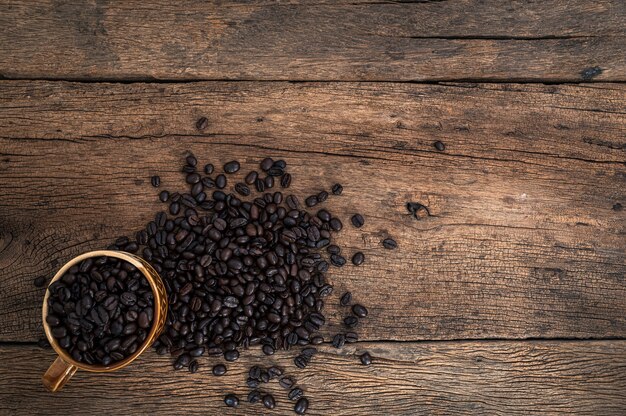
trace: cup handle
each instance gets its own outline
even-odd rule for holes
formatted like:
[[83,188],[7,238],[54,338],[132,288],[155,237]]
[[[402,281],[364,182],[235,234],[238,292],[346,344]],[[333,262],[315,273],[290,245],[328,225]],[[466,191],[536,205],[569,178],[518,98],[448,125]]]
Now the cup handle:
[[73,376],[77,369],[77,367],[72,364],[66,363],[61,357],[57,357],[56,359],[48,369],[42,378],[44,386],[51,392],[56,392],[62,389],[66,382]]

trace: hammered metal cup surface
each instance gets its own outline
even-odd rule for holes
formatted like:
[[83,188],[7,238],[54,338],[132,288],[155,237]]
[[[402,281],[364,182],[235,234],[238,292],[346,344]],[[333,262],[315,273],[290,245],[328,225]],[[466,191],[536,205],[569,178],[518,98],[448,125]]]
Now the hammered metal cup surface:
[[148,335],[140,347],[131,355],[108,366],[100,365],[91,365],[75,361],[64,349],[60,347],[56,339],[52,336],[51,329],[45,320],[48,313],[48,304],[49,292],[46,288],[42,311],[43,325],[47,337],[51,345],[59,356],[43,376],[43,385],[53,392],[60,390],[78,369],[93,372],[108,372],[120,369],[131,363],[155,341],[163,331],[167,314],[167,296],[165,288],[159,275],[150,264],[140,257],[130,253],[118,251],[102,250],[86,253],[74,258],[63,266],[55,275],[50,284],[58,280],[73,266],[88,258],[101,257],[111,257],[123,260],[135,266],[147,279],[153,292],[154,302],[154,310],[152,326]]

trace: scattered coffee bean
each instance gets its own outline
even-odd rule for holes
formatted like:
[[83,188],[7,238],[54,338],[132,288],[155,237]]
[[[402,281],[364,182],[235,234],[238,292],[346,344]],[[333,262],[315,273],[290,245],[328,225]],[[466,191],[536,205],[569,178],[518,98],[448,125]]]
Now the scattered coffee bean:
[[160,185],[160,177],[155,175],[151,177],[151,183],[153,187],[159,187]]
[[294,363],[298,368],[303,369],[307,366],[308,362],[308,361],[304,356],[300,355],[299,355],[294,358]]
[[225,175],[221,174],[216,177],[215,182],[216,187],[220,189],[224,189],[225,188],[227,184],[227,180]]
[[327,200],[328,196],[328,194],[326,191],[322,191],[317,195],[317,199],[318,203],[321,203]]
[[345,335],[343,334],[338,334],[334,336],[332,342],[333,347],[337,348],[341,348],[344,346],[345,342]]
[[323,343],[324,341],[323,337],[321,336],[316,336],[312,338],[311,339],[310,341],[312,345],[318,345]]
[[245,183],[249,185],[253,185],[256,181],[258,178],[258,173],[255,171],[251,171],[245,178]]
[[340,255],[331,255],[330,259],[332,264],[337,267],[341,267],[346,264],[346,259]]
[[282,188],[289,188],[292,179],[290,174],[289,173],[285,173],[281,178],[280,184]]
[[262,348],[263,353],[266,355],[273,355],[275,352],[274,348],[270,345],[264,345]]
[[279,381],[280,386],[286,389],[290,389],[293,385],[294,383],[292,379],[288,377],[282,377]]
[[196,123],[196,128],[199,130],[205,130],[208,126],[208,120],[206,117],[202,117],[198,119]]
[[303,396],[303,392],[300,388],[296,387],[295,386],[288,394],[288,398],[291,400],[297,400],[301,397]]
[[356,214],[351,217],[351,221],[354,227],[359,228],[363,226],[364,224],[364,219],[362,215],[360,214]]
[[267,171],[273,166],[274,162],[271,158],[266,158],[261,162],[260,166],[263,171]]
[[250,403],[257,403],[260,401],[261,401],[262,396],[260,392],[257,390],[253,390],[248,394],[247,398]]
[[275,400],[273,396],[270,394],[268,394],[264,396],[262,400],[264,406],[269,409],[274,409],[276,404],[275,405]]
[[347,332],[345,335],[346,339],[346,343],[353,343],[358,341],[358,335],[354,332]]
[[193,374],[194,373],[196,373],[199,367],[198,361],[194,360],[189,364],[189,372]]
[[280,368],[273,366],[272,366],[267,371],[271,379],[275,378],[282,375],[283,373],[283,372]]
[[46,278],[44,276],[40,276],[36,278],[35,278],[33,282],[34,286],[37,287],[41,287],[45,286],[46,282]]
[[445,150],[445,146],[443,142],[439,141],[437,141],[433,144],[436,149],[436,150],[440,151],[444,151]]
[[305,200],[305,205],[308,207],[312,207],[318,204],[318,199],[316,195],[314,195],[307,197]]
[[301,415],[305,414],[309,406],[309,402],[308,401],[305,397],[301,397],[296,403],[294,407],[294,410],[296,414]]
[[237,161],[232,161],[226,163],[223,168],[225,173],[231,174],[237,172],[240,168],[240,163]]
[[251,191],[248,186],[243,183],[237,183],[235,186],[235,191],[241,195],[244,196],[249,196],[251,193]]
[[209,163],[204,166],[204,173],[208,175],[212,174],[214,170],[214,165]]
[[222,364],[216,364],[212,369],[212,371],[213,375],[217,376],[221,376],[225,374],[226,374],[227,370],[226,366]]
[[382,243],[384,248],[387,249],[393,249],[397,248],[397,243],[394,239],[390,238],[385,238]]
[[337,183],[338,184],[333,185],[331,190],[334,195],[341,195],[343,191],[343,189],[342,185]]
[[367,366],[371,364],[372,360],[372,359],[369,353],[367,352],[364,353],[359,356],[361,357],[359,357],[362,364]]
[[352,297],[352,296],[351,292],[345,292],[340,299],[340,304],[343,306],[347,306],[351,303]]
[[162,202],[166,202],[168,201],[170,196],[168,191],[164,191],[166,190],[162,191],[161,191],[159,195],[159,200]]
[[353,328],[357,326],[358,324],[358,318],[354,316],[348,316],[344,318],[344,324],[349,328]]
[[357,317],[362,318],[366,317],[368,314],[368,310],[363,306],[359,304],[357,304],[352,307],[352,311]]
[[224,359],[227,361],[231,362],[236,361],[239,357],[239,352],[236,350],[229,350],[231,351],[226,351],[224,354]]
[[46,349],[52,348],[47,338],[43,337],[39,339],[37,344],[39,348]]
[[352,262],[355,266],[359,266],[360,265],[364,262],[365,258],[364,254],[362,252],[358,252],[354,254],[352,258]]
[[239,400],[237,396],[233,394],[227,394],[224,399],[224,403],[229,407],[237,407],[239,404]]

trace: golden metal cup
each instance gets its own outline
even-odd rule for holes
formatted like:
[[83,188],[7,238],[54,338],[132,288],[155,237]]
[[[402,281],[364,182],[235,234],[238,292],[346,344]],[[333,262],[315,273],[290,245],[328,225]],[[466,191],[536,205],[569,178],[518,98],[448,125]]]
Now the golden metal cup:
[[167,313],[167,296],[165,288],[159,275],[150,264],[140,257],[130,253],[116,251],[102,250],[89,252],[78,256],[72,259],[61,268],[50,282],[51,284],[59,279],[73,266],[88,258],[105,256],[121,259],[136,267],[148,281],[152,290],[154,299],[154,309],[152,326],[148,335],[140,347],[131,355],[108,366],[100,365],[91,365],[75,361],[64,349],[59,346],[56,339],[52,336],[51,329],[45,320],[48,313],[48,301],[49,293],[47,289],[44,299],[42,312],[43,324],[46,335],[55,352],[59,355],[43,376],[43,384],[48,390],[55,392],[60,390],[79,368],[91,372],[109,372],[123,368],[132,362],[156,340],[163,330]]

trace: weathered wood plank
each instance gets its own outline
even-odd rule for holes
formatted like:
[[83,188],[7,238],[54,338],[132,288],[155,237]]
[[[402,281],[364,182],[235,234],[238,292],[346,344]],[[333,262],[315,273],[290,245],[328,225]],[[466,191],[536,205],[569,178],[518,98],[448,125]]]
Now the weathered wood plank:
[[[0,298],[0,341],[34,341],[40,334],[39,306],[44,293],[30,284],[38,274],[51,275],[62,263],[85,250],[105,247],[116,235],[129,235],[144,225],[160,207],[148,176],[160,172],[164,186],[173,189],[183,185],[179,169],[185,150],[192,150],[205,162],[243,161],[242,176],[265,156],[285,157],[294,176],[293,192],[302,196],[340,182],[345,186],[344,196],[330,199],[328,207],[346,220],[355,210],[364,213],[367,223],[359,233],[348,226],[338,240],[348,254],[360,248],[367,256],[366,265],[331,271],[338,292],[348,288],[372,310],[360,333],[364,340],[559,337],[626,337],[626,238],[626,212],[616,204],[626,205],[626,140],[625,87],[621,85],[568,86],[464,84],[459,85],[262,83],[129,84],[119,85],[0,81]],[[407,215],[404,204],[412,199],[428,205],[433,216],[416,221]],[[382,250],[380,242],[387,234],[395,237],[401,247],[395,251]],[[203,134],[195,129],[195,120],[203,114],[209,117],[210,126]],[[334,298],[328,302],[329,315],[338,323],[340,315]],[[446,152],[436,152],[431,145],[436,139],[446,142]]]
[[473,0],[434,2],[280,2],[142,2],[102,2],[60,3],[51,0],[33,1],[14,0],[3,4],[0,16],[0,75],[9,78],[83,79],[145,79],[360,80],[423,81],[472,79],[479,80],[537,80],[541,81],[626,80],[626,56],[624,49],[626,30],[626,3],[620,0],[527,2],[523,1]]
[[[626,411],[626,341],[621,341],[575,342],[362,343],[358,343],[339,352],[325,346],[304,371],[296,369],[292,361],[293,354],[281,352],[270,358],[260,358],[258,349],[244,353],[239,361],[228,365],[227,375],[218,378],[210,374],[211,367],[220,359],[202,358],[199,372],[192,375],[185,371],[173,372],[169,357],[160,357],[151,352],[129,367],[116,373],[96,375],[79,371],[60,394],[46,393],[39,379],[54,357],[54,353],[27,346],[0,346],[0,412],[13,415],[45,414],[49,415],[86,414],[259,414],[266,410],[259,404],[242,403],[237,410],[226,408],[222,401],[225,394],[231,392],[245,398],[249,390],[245,384],[248,368],[256,364],[266,366],[275,363],[283,368],[294,378],[310,400],[310,415],[394,414],[399,415],[431,414],[452,415],[521,415],[538,414],[561,415],[623,415]],[[293,414],[293,404],[275,380],[261,387],[274,395],[278,405],[272,414]],[[356,355],[367,349],[375,357],[371,367],[361,366]]]

